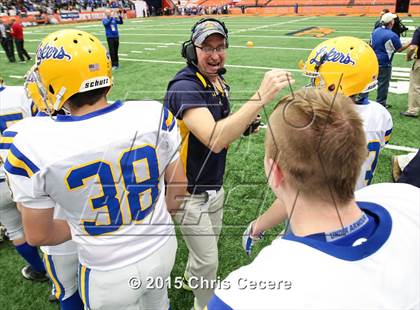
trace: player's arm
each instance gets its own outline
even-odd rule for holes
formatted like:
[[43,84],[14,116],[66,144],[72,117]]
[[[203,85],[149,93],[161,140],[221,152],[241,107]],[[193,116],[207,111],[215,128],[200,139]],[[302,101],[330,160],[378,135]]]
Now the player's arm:
[[255,220],[252,229],[252,235],[257,235],[282,223],[286,220],[287,216],[286,208],[280,204],[279,199],[276,199],[270,207],[261,215]]
[[216,122],[208,109],[204,107],[194,108],[185,111],[183,118],[184,123],[195,136],[204,144],[215,153],[219,153],[231,143],[242,135],[242,134],[255,119],[262,108],[273,100],[280,90],[287,86],[289,80],[292,84],[294,82],[289,72],[281,70],[271,70],[266,73],[258,91],[238,111],[227,117]]
[[250,223],[244,232],[242,238],[242,244],[245,251],[246,251],[247,255],[251,255],[252,248],[254,244],[264,236],[265,231],[274,227],[278,225],[283,222],[287,217],[287,213],[285,207],[281,205],[280,200],[276,199],[271,206],[271,207],[255,220]]
[[116,18],[116,23],[119,24],[123,24],[123,18],[121,14],[122,13],[119,13],[118,18],[117,20]]
[[387,114],[386,112],[385,128],[384,139],[384,144],[380,146],[382,148],[390,141],[393,128],[393,123],[391,114],[386,110]]
[[180,158],[179,158],[167,166],[165,173],[166,193],[165,197],[168,211],[173,215],[180,206],[182,202],[186,192],[187,179],[185,173],[182,162]]
[[30,245],[36,246],[57,245],[62,243],[71,239],[70,229],[68,223],[64,220],[54,219],[54,208],[52,207],[41,209],[28,207],[24,204],[17,204],[20,205],[22,216],[22,220],[26,239]]

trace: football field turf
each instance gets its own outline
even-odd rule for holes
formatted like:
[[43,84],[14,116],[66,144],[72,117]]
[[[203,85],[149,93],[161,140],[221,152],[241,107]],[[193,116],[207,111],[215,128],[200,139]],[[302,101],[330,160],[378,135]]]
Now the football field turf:
[[[230,86],[232,109],[236,110],[256,91],[265,72],[272,68],[283,68],[291,71],[296,81],[292,88],[297,89],[307,84],[308,80],[299,72],[298,62],[305,59],[313,48],[327,38],[348,35],[368,40],[376,18],[370,17],[310,17],[304,16],[282,17],[229,17],[222,17],[229,30],[229,43],[226,79]],[[125,21],[120,27],[120,68],[114,72],[114,86],[109,96],[109,100],[150,99],[162,101],[168,82],[185,63],[180,54],[180,44],[189,38],[191,27],[198,18],[150,18]],[[225,186],[224,226],[219,244],[219,274],[222,279],[231,271],[251,261],[262,247],[274,239],[279,230],[269,232],[264,240],[256,246],[251,257],[247,257],[241,247],[241,235],[247,224],[268,207],[274,199],[266,184],[263,166],[263,145],[265,129],[259,133],[235,142],[229,147]],[[50,305],[47,300],[50,284],[33,283],[23,279],[19,270],[25,265],[9,244],[4,243],[0,245],[0,309],[57,309],[57,305]],[[407,94],[390,94],[387,102],[393,105],[390,111],[393,117],[394,128],[390,144],[403,147],[420,148],[420,119],[404,118],[398,114],[407,107]],[[26,28],[25,33],[25,47],[33,58],[37,45],[44,36],[56,30],[73,27],[96,34],[106,45],[103,26],[99,21],[94,23]],[[34,62],[9,64],[3,52],[0,56],[0,74],[8,85],[23,85],[22,77]],[[385,149],[381,154],[374,178],[374,183],[391,181],[390,172],[390,162],[393,155],[407,153],[400,150]],[[180,289],[171,288],[170,293],[172,309],[176,310],[191,309],[194,295]],[[187,256],[186,246],[179,237],[179,244],[175,266],[172,273],[173,277],[182,276]],[[286,35],[310,27],[330,28],[334,31],[323,38]],[[405,53],[395,55],[393,67],[410,68],[411,64],[405,61]],[[414,22],[404,22],[408,26],[420,26],[420,17],[414,18],[403,18]],[[254,47],[249,49],[246,45],[247,41],[253,41]],[[269,114],[275,103],[267,106],[266,113]],[[290,90],[284,89],[280,95],[286,95]],[[414,31],[409,31],[407,37],[411,37]],[[370,98],[375,99],[375,91]],[[264,122],[268,119],[263,115]]]

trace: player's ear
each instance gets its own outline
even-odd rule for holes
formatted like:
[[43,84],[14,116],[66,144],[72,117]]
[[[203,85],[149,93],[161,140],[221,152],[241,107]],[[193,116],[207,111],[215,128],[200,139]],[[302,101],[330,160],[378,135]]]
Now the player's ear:
[[268,179],[268,182],[273,191],[276,193],[278,189],[282,184],[284,180],[284,176],[283,172],[281,168],[273,159],[266,156],[264,160],[265,169],[266,175]]

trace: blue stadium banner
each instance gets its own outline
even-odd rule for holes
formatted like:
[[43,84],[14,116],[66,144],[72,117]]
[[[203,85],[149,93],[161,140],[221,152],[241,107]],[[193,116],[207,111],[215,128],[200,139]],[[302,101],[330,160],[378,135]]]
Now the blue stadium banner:
[[79,12],[67,12],[63,13],[60,13],[61,20],[62,19],[79,19]]

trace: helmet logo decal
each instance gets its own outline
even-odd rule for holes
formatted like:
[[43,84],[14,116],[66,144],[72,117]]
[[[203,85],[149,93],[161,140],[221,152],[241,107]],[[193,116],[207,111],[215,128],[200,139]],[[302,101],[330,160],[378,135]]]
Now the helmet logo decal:
[[348,64],[353,65],[355,65],[355,62],[348,53],[346,54],[337,50],[333,47],[328,52],[328,48],[325,46],[315,52],[317,53],[316,54],[314,58],[310,59],[310,64],[313,64],[320,65],[323,63],[330,62],[343,64],[348,65]]
[[41,64],[43,60],[51,59],[55,59],[62,60],[66,58],[67,62],[73,58],[64,50],[64,47],[57,48],[57,47],[46,44],[45,46],[41,47],[38,48],[37,55],[37,65]]

